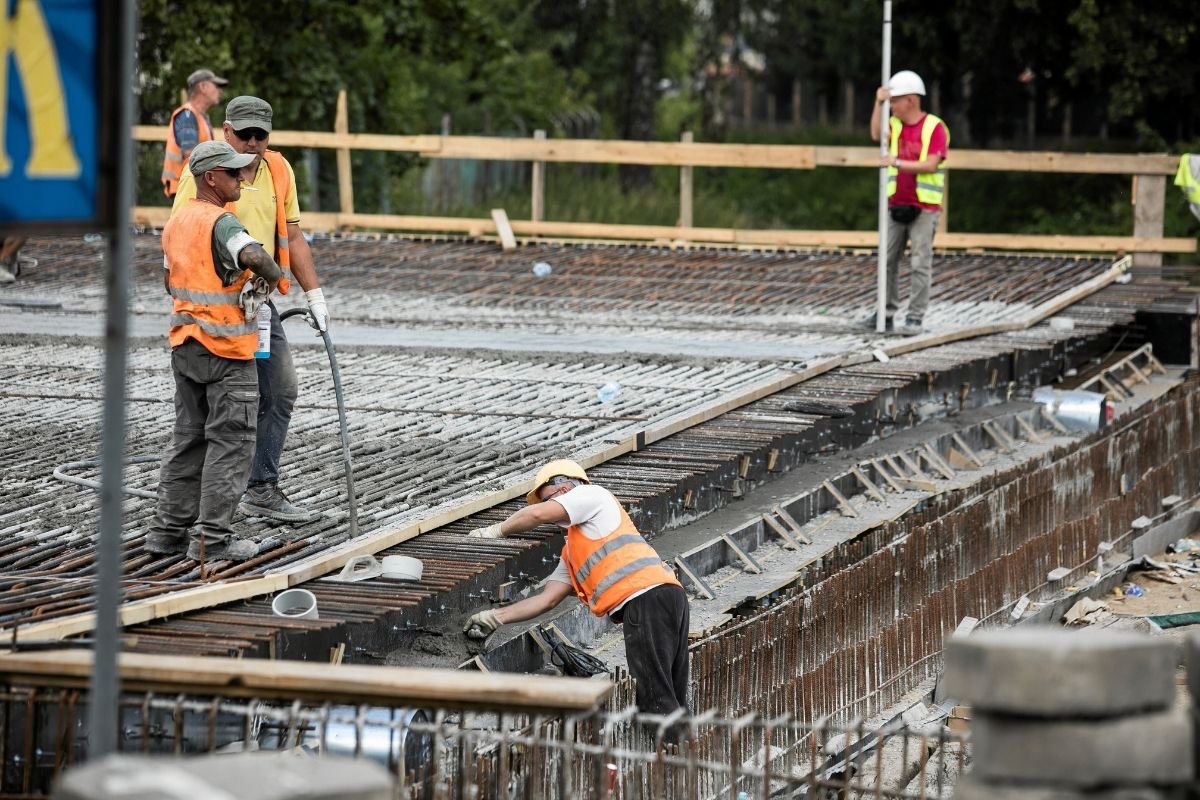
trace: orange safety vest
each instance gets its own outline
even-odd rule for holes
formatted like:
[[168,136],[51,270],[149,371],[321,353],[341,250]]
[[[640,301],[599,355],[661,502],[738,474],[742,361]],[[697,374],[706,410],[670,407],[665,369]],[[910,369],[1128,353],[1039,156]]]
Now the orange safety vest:
[[247,269],[231,286],[224,286],[216,271],[212,249],[212,237],[217,220],[226,210],[207,202],[193,198],[172,216],[163,230],[162,241],[169,271],[169,290],[173,300],[173,311],[170,322],[169,340],[172,348],[194,338],[214,355],[235,360],[252,360],[257,344],[257,324],[255,319],[247,319],[240,301],[241,290],[251,274]]
[[[271,177],[275,196],[276,214],[276,246],[275,259],[278,265],[286,271],[290,268],[290,256],[285,203],[290,186],[288,165],[285,158],[277,151],[265,150],[263,156]],[[280,279],[277,285],[278,293],[286,295],[290,290],[290,282],[285,276]],[[225,209],[236,216],[236,203],[227,203]]]
[[206,114],[199,113],[188,101],[173,111],[168,122],[168,132],[161,179],[165,196],[171,198],[177,193],[178,183],[184,163],[182,151],[177,142],[174,131],[174,122],[179,113],[185,110],[190,110],[197,119],[198,144],[213,139],[211,124]]
[[601,539],[589,539],[578,526],[569,526],[562,554],[575,592],[596,616],[603,616],[619,606],[637,592],[662,584],[681,585],[672,572],[664,567],[660,557],[638,532],[625,510],[618,504],[620,512],[620,523],[614,531]]

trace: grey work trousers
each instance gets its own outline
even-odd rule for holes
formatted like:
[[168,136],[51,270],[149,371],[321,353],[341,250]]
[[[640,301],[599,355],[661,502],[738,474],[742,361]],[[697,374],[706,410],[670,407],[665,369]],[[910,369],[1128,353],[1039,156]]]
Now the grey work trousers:
[[922,321],[928,307],[932,276],[932,260],[933,244],[940,213],[922,209],[917,217],[907,225],[888,219],[887,283],[886,316],[892,319],[900,308],[899,273],[900,263],[906,244],[910,245],[911,282],[907,316],[914,321]]
[[[635,698],[639,710],[644,713],[667,715],[679,708],[686,708],[689,666],[688,642],[689,610],[687,593],[674,583],[657,586],[627,602],[621,609],[620,613],[629,671],[636,681]],[[674,743],[678,740],[683,730],[666,730],[664,740]]]
[[257,420],[258,390],[254,360],[234,360],[215,355],[192,338],[172,350],[172,366],[176,384],[175,401],[176,417],[171,448],[160,467],[156,512],[150,532],[186,543],[187,531],[207,545],[223,544],[233,537],[232,517],[246,486],[253,454]]
[[298,391],[297,376],[289,346],[277,309],[270,303],[272,311],[271,336],[271,351],[269,359],[256,359],[259,393],[256,446],[248,486],[278,483],[280,462]]

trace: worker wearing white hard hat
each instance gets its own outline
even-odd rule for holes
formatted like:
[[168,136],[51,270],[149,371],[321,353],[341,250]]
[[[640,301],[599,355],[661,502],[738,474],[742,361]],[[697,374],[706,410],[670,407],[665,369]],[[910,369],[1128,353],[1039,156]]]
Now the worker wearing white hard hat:
[[[886,86],[878,88],[870,126],[871,138],[878,143],[886,134],[889,143],[888,154],[881,158],[881,166],[888,170],[888,201],[890,220],[888,227],[887,267],[886,329],[911,334],[922,333],[932,282],[932,257],[933,243],[945,191],[945,160],[948,154],[949,132],[943,120],[923,110],[921,98],[926,95],[925,83],[916,72],[904,70],[894,74]],[[896,316],[900,310],[899,273],[900,261],[907,244],[910,250],[911,287],[905,322],[897,325]],[[882,104],[890,99],[892,115],[885,122],[882,118]]]
[[[478,612],[467,620],[463,630],[470,638],[486,638],[502,625],[537,618],[574,594],[597,616],[606,616],[622,626],[630,674],[636,679],[636,704],[643,713],[666,715],[687,706],[689,598],[676,577],[641,535],[622,506],[608,490],[592,484],[583,468],[574,461],[562,459],[549,462],[539,471],[526,498],[529,504],[502,522],[469,532],[471,538],[492,539],[530,531],[546,523],[566,528],[566,539],[557,568],[547,579],[542,591],[510,605]],[[667,730],[667,740],[676,741],[682,731]]]

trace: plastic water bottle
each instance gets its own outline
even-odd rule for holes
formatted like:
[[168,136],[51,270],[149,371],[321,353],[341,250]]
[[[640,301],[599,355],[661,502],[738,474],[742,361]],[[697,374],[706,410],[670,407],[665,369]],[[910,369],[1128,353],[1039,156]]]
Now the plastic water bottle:
[[550,275],[553,270],[552,265],[544,261],[539,261],[534,263],[533,270],[534,275],[538,277],[545,277]]
[[613,401],[620,393],[622,389],[621,384],[614,382],[608,382],[599,388],[597,395],[598,399],[601,404],[607,404]]
[[103,236],[98,233],[88,233],[83,236],[83,241],[88,244],[97,244],[103,241]]
[[272,320],[271,306],[264,302],[259,308],[256,315],[257,327],[257,345],[255,355],[255,359],[270,359],[271,324]]

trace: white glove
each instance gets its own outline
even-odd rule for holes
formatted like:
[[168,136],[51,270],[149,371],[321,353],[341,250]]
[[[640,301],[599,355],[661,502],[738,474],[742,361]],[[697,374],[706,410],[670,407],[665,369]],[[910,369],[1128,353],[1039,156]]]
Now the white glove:
[[463,629],[464,634],[473,639],[485,639],[498,629],[503,624],[498,618],[494,610],[488,609],[477,613],[468,618]]
[[318,330],[322,332],[327,331],[329,318],[327,305],[321,287],[305,291],[304,296],[309,308],[309,310]]
[[468,538],[486,538],[490,539],[497,538],[503,538],[501,527],[502,523],[497,523],[492,525],[471,530],[468,534]]

